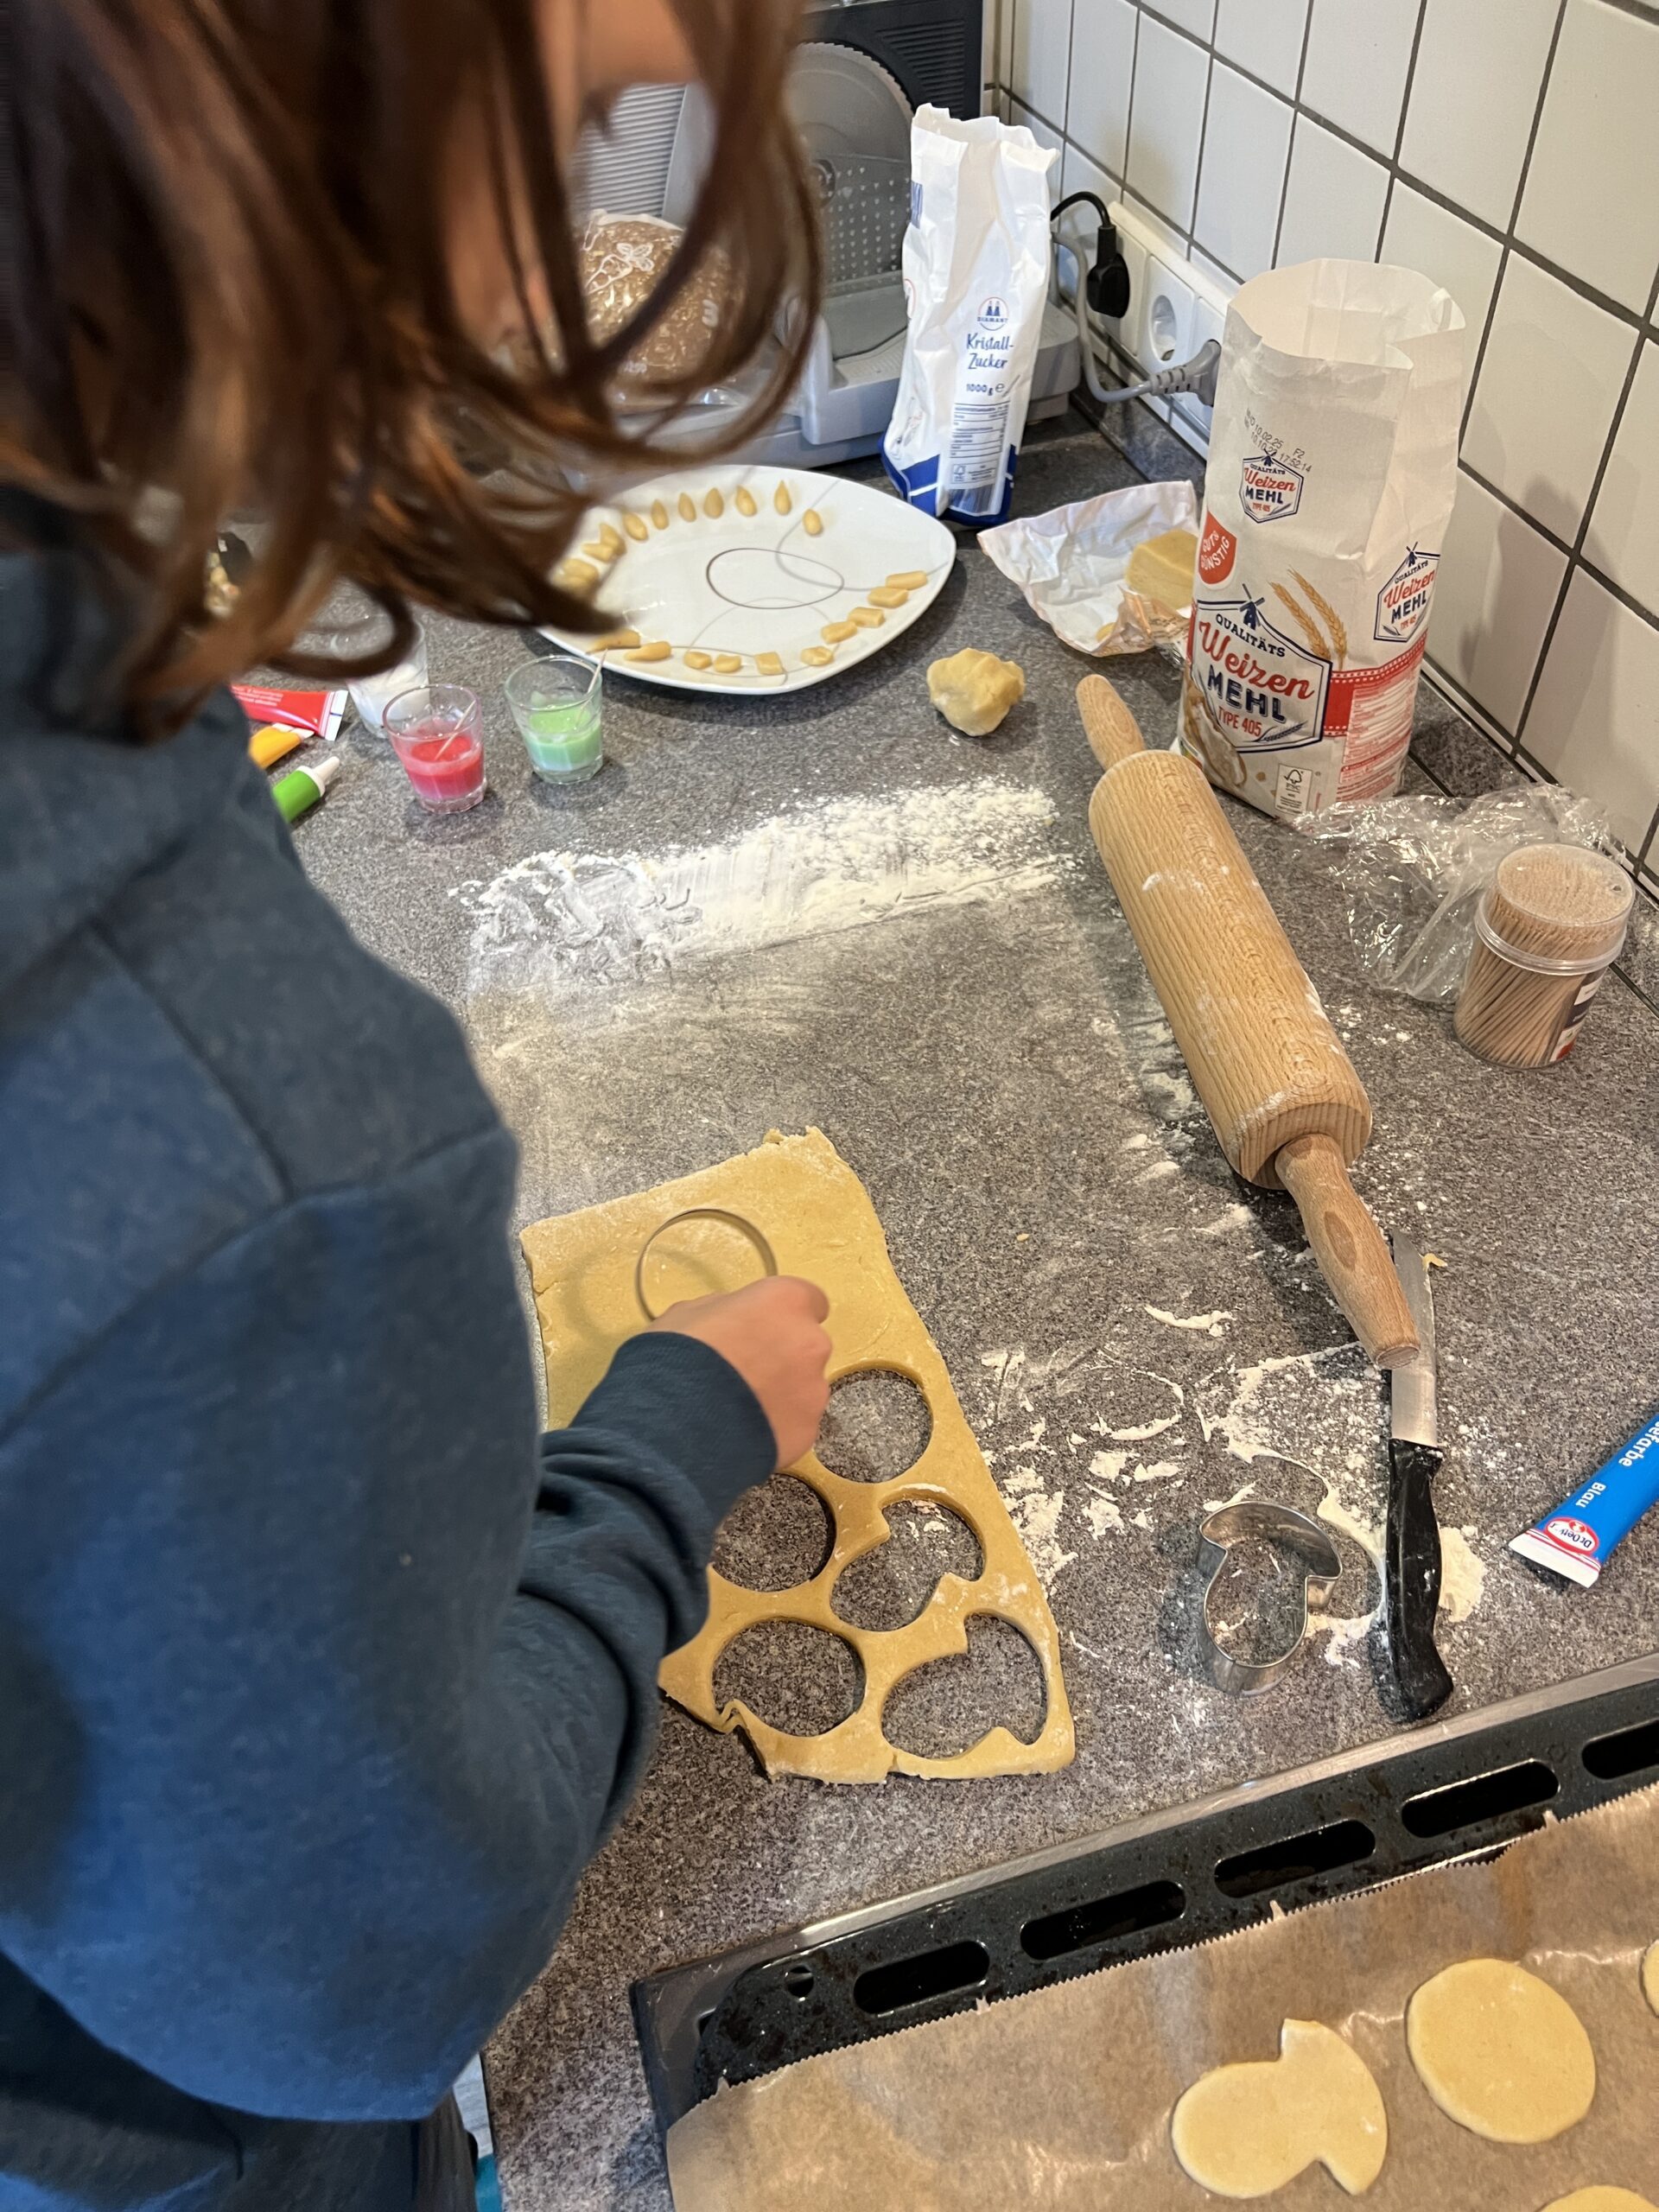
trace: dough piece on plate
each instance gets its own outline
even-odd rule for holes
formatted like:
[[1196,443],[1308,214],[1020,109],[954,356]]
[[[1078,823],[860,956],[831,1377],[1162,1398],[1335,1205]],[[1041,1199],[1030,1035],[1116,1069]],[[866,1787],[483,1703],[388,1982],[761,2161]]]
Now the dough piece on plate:
[[637,629],[623,628],[588,641],[588,650],[595,652],[627,648],[638,648],[642,642]]
[[774,652],[765,652],[755,656],[755,663],[758,672],[766,676],[782,676],[785,672],[785,664],[780,655]]
[[1543,2207],[1541,2212],[1659,2212],[1659,2208],[1647,2198],[1619,2186],[1592,2185],[1577,2190]]
[[1516,1964],[1494,1958],[1471,1958],[1445,1968],[1414,1992],[1406,2011],[1407,2044],[1412,2062],[1432,2099],[1450,2119],[1490,2140],[1516,2145],[1547,2142],[1581,2120],[1590,2108],[1596,2087],[1596,2063],[1590,2039],[1573,2007],[1548,1983]]
[[648,526],[643,518],[631,511],[624,514],[624,527],[628,537],[637,542],[643,542],[647,539],[650,534]]
[[792,510],[792,500],[787,484],[780,479],[774,492],[773,503],[776,512],[781,515],[788,515]]
[[583,542],[581,549],[582,556],[597,564],[607,564],[613,556],[606,543],[600,539]]
[[806,535],[816,537],[822,534],[823,527],[823,518],[816,510],[809,510],[803,518],[803,527]]
[[628,653],[627,658],[633,663],[656,663],[664,661],[671,657],[672,648],[668,641],[656,640],[642,644]]
[[723,514],[725,503],[723,496],[718,487],[711,487],[706,493],[703,504],[704,512],[709,518],[719,519]]
[[688,493],[683,492],[677,497],[677,509],[682,518],[688,521],[695,521],[697,517],[697,509],[695,502]]
[[1388,2117],[1377,2084],[1362,2058],[1339,2034],[1320,2022],[1284,2021],[1278,2060],[1228,2064],[1205,2075],[1185,2092],[1171,2115],[1172,2144],[1184,2171],[1203,2187],[1227,2198],[1253,2198],[1280,2190],[1310,2165],[1319,2162],[1350,2196],[1367,2190],[1382,2170],[1388,2147]]
[[1659,2014],[1659,1942],[1656,1942],[1646,1952],[1641,1968],[1642,1986],[1649,2005],[1656,2012]]
[[566,589],[574,592],[585,592],[598,583],[601,570],[592,563],[580,558],[568,558],[561,563],[555,571],[555,581]]
[[887,588],[907,591],[923,588],[928,582],[928,572],[914,570],[891,574],[886,579]]
[[753,517],[757,512],[757,504],[752,493],[747,486],[740,485],[734,494],[734,503],[740,513],[746,517]]
[[928,689],[933,704],[956,729],[974,737],[987,735],[995,730],[1026,691],[1026,678],[1019,665],[986,652],[967,647],[954,656],[934,662],[928,670]]
[[605,548],[607,560],[613,560],[625,550],[625,539],[613,524],[607,522],[602,524],[599,534],[600,541]]
[[683,656],[686,666],[698,672],[709,670],[713,664],[713,656],[705,651],[698,650],[689,650]]
[[834,645],[846,641],[857,634],[859,626],[851,620],[830,623],[823,626],[820,633],[824,644]]
[[890,585],[872,588],[867,596],[873,605],[889,610],[899,608],[906,604],[909,594],[908,589]]
[[[892,1771],[945,1778],[1052,1771],[1069,1764],[1075,1750],[1055,1624],[1027,1552],[959,1406],[946,1367],[893,1268],[878,1217],[861,1181],[821,1132],[771,1137],[753,1151],[661,1187],[529,1227],[523,1237],[547,1360],[550,1425],[564,1424],[606,1371],[619,1344],[645,1327],[634,1275],[645,1242],[674,1221],[653,1247],[648,1291],[656,1310],[678,1298],[736,1287],[756,1274],[753,1248],[728,1221],[673,1218],[697,1207],[737,1215],[766,1237],[779,1272],[819,1281],[830,1301],[830,1373],[837,1377],[877,1370],[905,1376],[924,1394],[931,1421],[927,1442],[913,1465],[887,1481],[858,1481],[836,1475],[810,1451],[790,1471],[817,1494],[835,1529],[830,1556],[810,1580],[785,1590],[751,1591],[709,1572],[709,1616],[696,1637],[663,1662],[663,1690],[710,1727],[747,1734],[767,1770],[842,1783],[875,1783]],[[1041,1732],[1028,1744],[995,1726],[970,1748],[938,1759],[893,1745],[882,1733],[881,1711],[894,1685],[915,1669],[968,1651],[968,1624],[977,1615],[1001,1618],[1017,1628],[1039,1658],[1048,1701]],[[760,1622],[800,1623],[852,1645],[863,1669],[863,1693],[855,1712],[820,1735],[795,1734],[773,1727],[738,1700],[715,1702],[715,1667],[731,1639]],[[840,1572],[893,1535],[885,1513],[904,1501],[945,1507],[966,1522],[978,1542],[982,1566],[974,1578],[945,1573],[919,1615],[903,1628],[869,1632],[849,1625],[832,1608],[832,1592]]]
[[820,667],[830,664],[836,658],[834,647],[820,645],[804,647],[800,656],[804,665]]
[[878,628],[885,625],[885,615],[880,610],[871,606],[861,605],[852,609],[849,619],[858,626],[867,628]]
[[659,499],[653,501],[651,510],[651,518],[652,525],[658,531],[665,531],[669,526],[671,518],[668,508],[663,500]]
[[734,653],[722,653],[716,656],[714,663],[715,672],[722,674],[734,674],[741,671],[743,664],[742,656]]

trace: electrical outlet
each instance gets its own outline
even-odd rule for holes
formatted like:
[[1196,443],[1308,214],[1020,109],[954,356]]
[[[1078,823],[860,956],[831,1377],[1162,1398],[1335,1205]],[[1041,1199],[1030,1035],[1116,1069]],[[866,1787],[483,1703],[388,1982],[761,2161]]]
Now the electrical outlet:
[[[1189,359],[1209,334],[1219,335],[1219,319],[1224,317],[1228,296],[1211,278],[1185,258],[1134,208],[1115,200],[1109,210],[1132,279],[1130,308],[1120,324],[1102,324],[1147,375]],[[1212,333],[1209,317],[1218,319]]]

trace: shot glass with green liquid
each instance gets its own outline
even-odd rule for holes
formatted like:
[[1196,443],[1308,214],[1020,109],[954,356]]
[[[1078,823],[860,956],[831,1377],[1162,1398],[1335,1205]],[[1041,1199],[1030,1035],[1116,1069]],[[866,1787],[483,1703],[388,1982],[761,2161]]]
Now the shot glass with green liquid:
[[601,668],[597,662],[562,652],[531,660],[516,668],[505,682],[505,694],[537,777],[556,785],[583,781],[596,774],[603,763]]

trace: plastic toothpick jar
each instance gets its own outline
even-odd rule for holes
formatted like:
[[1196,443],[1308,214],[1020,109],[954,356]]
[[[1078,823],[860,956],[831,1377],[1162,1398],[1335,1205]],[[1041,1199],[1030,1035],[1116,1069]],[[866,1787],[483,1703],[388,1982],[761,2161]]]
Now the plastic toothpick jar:
[[1563,1058],[1573,1047],[1584,1017],[1610,965],[1623,947],[1634,899],[1634,882],[1611,857],[1583,847],[1550,842],[1520,848],[1503,859],[1477,910],[1476,938],[1454,1013],[1454,1033],[1469,1049],[1491,1062],[1518,1069],[1541,1067]]

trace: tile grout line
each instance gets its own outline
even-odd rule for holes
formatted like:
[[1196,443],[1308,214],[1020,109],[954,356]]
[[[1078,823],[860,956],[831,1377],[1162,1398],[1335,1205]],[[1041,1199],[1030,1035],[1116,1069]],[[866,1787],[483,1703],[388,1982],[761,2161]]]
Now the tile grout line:
[[1217,61],[1211,50],[1207,60],[1204,100],[1201,113],[1197,162],[1195,166],[1191,215],[1184,231],[1186,255],[1190,260],[1196,237],[1196,227],[1207,137],[1208,120]]
[[1302,96],[1312,33],[1315,0],[1307,0],[1292,104],[1293,118],[1291,133],[1287,141],[1285,168],[1281,182],[1273,239],[1271,266],[1277,269],[1288,197],[1288,186],[1295,149],[1296,134],[1303,114]]
[[[1582,553],[1640,363],[1645,341],[1639,335],[1634,343],[1623,384],[1571,549],[1568,563],[1517,722],[1516,734],[1517,745],[1523,743],[1536,695],[1574,577],[1582,570],[1598,582],[1602,581],[1592,564],[1583,561]],[[1623,602],[1624,594],[1614,587],[1612,595]]]
[[[1395,190],[1400,180],[1400,161],[1427,16],[1427,0],[1419,0],[1418,11],[1404,79],[1392,151],[1388,166],[1389,174],[1376,251],[1381,257]],[[1310,0],[1310,16],[1315,1]]]
[[[1580,297],[1617,318],[1659,338],[1651,313],[1647,317],[1594,287],[1569,269],[1462,205],[1406,166],[1400,158],[1410,84],[1408,78],[1395,137],[1395,154],[1386,156],[1346,127],[1303,100],[1300,86],[1294,99],[1207,41],[1137,0],[1137,16],[1147,14],[1164,29],[1199,49],[1320,127],[1389,173],[1390,194],[1395,184],[1404,185],[1478,232],[1557,279]],[[1419,0],[1422,8],[1410,68],[1414,74],[1427,0]]]
[[[1469,477],[1481,490],[1565,557],[1570,565],[1575,561],[1607,594],[1649,627],[1659,629],[1659,609],[1649,608],[1600,568],[1596,562],[1575,551],[1574,544],[1540,521],[1465,459],[1459,460],[1459,471]],[[1611,452],[1612,440],[1611,435],[1592,487],[1591,504]],[[1639,365],[1642,350],[1638,347],[1636,358]]]

